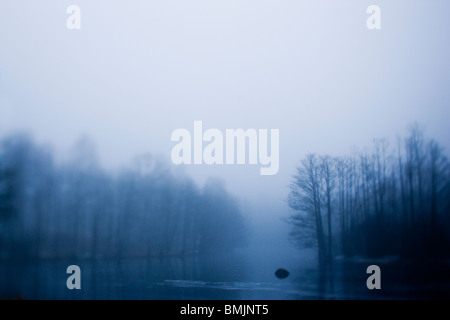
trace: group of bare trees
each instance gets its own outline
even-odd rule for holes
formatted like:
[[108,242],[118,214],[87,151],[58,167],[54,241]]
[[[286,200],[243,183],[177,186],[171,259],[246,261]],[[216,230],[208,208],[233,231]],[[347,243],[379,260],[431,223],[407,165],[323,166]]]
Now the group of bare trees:
[[210,181],[201,189],[189,178],[176,176],[160,161],[150,156],[138,157],[133,166],[115,174],[108,173],[99,167],[89,141],[80,142],[70,160],[63,164],[56,164],[49,148],[37,147],[28,136],[16,135],[3,139],[0,144],[0,259],[79,257],[83,258],[171,256],[186,256],[195,254],[215,252],[228,252],[242,244],[245,237],[244,222],[236,199],[229,195],[220,181]]
[[288,200],[290,207],[296,211],[288,220],[293,225],[292,236],[298,244],[317,246],[319,261],[323,263],[331,261],[338,254],[349,256],[377,256],[396,255],[409,258],[420,257],[448,257],[450,250],[450,164],[441,147],[433,140],[427,140],[419,126],[413,125],[407,138],[398,140],[392,147],[386,139],[376,140],[372,151],[356,152],[352,155],[334,158],[310,153],[301,162],[294,175]]

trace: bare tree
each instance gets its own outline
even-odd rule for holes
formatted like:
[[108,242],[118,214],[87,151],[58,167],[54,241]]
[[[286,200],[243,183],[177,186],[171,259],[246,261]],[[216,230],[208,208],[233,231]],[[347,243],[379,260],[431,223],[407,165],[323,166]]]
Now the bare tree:
[[[327,252],[321,209],[322,205],[321,192],[322,188],[321,169],[318,157],[314,154],[308,154],[297,168],[296,174],[290,187],[291,191],[288,199],[290,207],[298,212],[291,219],[297,223],[304,223],[303,227],[308,227],[313,226],[316,235],[315,240],[318,246],[318,250],[319,262],[322,264],[326,262]],[[311,218],[312,222],[308,222]]]

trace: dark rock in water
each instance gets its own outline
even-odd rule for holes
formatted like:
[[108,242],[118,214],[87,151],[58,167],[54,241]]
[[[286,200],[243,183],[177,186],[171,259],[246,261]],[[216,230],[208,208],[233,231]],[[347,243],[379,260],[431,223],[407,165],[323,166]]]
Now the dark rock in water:
[[275,276],[280,279],[284,279],[288,277],[290,273],[286,270],[282,268],[280,268],[275,271]]

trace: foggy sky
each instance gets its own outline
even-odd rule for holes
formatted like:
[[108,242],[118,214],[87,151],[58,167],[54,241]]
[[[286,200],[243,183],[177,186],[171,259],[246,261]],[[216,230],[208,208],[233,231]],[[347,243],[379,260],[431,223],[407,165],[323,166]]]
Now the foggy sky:
[[[202,120],[205,128],[280,129],[280,170],[277,176],[259,176],[259,166],[188,166],[180,168],[201,184],[210,176],[222,177],[233,194],[252,201],[275,200],[282,206],[288,192],[288,183],[297,163],[308,151],[340,155],[350,152],[352,146],[369,146],[373,138],[405,135],[408,124],[418,120],[424,127],[427,135],[435,138],[449,151],[450,86],[449,1],[439,1],[312,1],[236,0],[200,1],[196,0],[152,1],[23,0],[0,2],[0,135],[19,129],[29,130],[39,142],[51,143],[59,154],[64,154],[82,134],[89,135],[96,144],[101,161],[107,168],[116,168],[129,163],[134,156],[148,152],[170,159],[172,131],[178,128],[193,130],[193,120]],[[366,28],[366,9],[371,3],[381,6],[382,30],[371,31]],[[68,30],[66,8],[73,3],[81,7],[81,30]],[[274,212],[277,219],[286,212]]]

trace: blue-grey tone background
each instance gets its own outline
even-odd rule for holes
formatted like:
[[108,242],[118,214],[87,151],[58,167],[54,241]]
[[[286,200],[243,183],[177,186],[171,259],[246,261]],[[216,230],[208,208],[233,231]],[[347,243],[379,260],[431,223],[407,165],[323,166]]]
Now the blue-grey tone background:
[[[201,185],[211,176],[224,179],[230,192],[241,200],[256,239],[268,240],[263,252],[278,252],[280,247],[287,248],[285,253],[270,261],[274,266],[295,264],[290,260],[297,248],[291,247],[286,236],[290,227],[281,220],[290,213],[285,201],[291,176],[299,160],[310,151],[339,155],[352,152],[352,146],[365,147],[376,137],[394,138],[404,133],[408,125],[418,120],[428,134],[449,150],[450,52],[450,2],[446,0],[423,1],[351,0],[346,1],[246,0],[97,1],[77,0],[70,1],[23,0],[0,2],[0,135],[20,130],[27,130],[41,143],[51,144],[60,162],[68,157],[73,144],[83,134],[95,141],[101,164],[112,171],[126,165],[137,155],[149,152],[170,161],[171,132],[179,127],[192,130],[193,120],[202,120],[205,128],[280,128],[280,170],[277,176],[259,176],[259,166],[185,166],[172,168],[184,172]],[[381,6],[382,29],[370,31],[366,28],[367,8],[371,3]],[[81,7],[81,30],[68,30],[66,9],[71,3]]]

